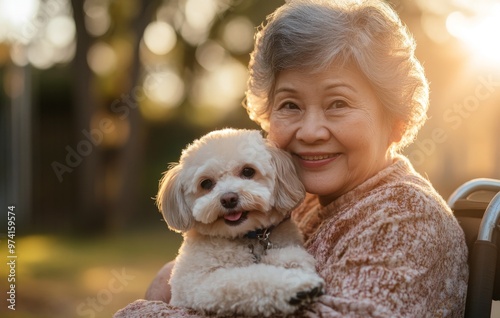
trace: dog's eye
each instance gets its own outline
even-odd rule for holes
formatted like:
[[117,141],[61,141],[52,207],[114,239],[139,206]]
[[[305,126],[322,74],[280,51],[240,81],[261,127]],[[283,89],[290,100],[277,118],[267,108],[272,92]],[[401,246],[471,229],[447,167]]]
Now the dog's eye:
[[214,184],[212,180],[208,179],[204,179],[200,184],[201,188],[206,189],[204,190],[209,190],[213,188]]
[[241,173],[241,176],[248,179],[252,178],[255,174],[255,170],[252,168],[247,167],[243,169]]

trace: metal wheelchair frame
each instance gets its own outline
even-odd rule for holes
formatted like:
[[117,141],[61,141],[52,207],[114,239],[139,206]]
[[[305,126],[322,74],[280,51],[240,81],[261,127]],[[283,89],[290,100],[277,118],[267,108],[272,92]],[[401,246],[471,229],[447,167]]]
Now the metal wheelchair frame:
[[481,219],[479,229],[475,224],[466,226],[465,223],[470,221],[457,217],[458,220],[465,232],[466,238],[477,237],[472,246],[469,246],[469,278],[465,314],[465,318],[474,318],[491,317],[492,300],[500,300],[500,262],[497,261],[500,242],[498,233],[500,229],[500,180],[480,178],[465,183],[454,191],[448,200],[448,204],[454,213],[460,209],[460,203],[467,200],[471,194],[481,191],[497,192],[486,208],[484,214],[472,216],[477,219]]

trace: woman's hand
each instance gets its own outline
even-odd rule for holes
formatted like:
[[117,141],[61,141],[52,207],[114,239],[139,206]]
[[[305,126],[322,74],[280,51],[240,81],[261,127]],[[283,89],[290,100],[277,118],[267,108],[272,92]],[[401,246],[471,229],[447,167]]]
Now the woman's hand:
[[151,283],[146,293],[145,298],[147,300],[160,300],[169,303],[171,298],[171,288],[169,282],[173,266],[176,260],[169,262],[162,267],[159,271],[156,276]]

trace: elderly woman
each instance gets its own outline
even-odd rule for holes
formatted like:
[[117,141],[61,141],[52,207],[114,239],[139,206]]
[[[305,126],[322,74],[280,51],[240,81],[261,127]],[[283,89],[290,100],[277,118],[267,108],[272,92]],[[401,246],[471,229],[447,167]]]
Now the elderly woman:
[[[412,142],[425,120],[428,103],[428,85],[422,68],[414,55],[415,43],[394,11],[382,1],[297,0],[287,2],[269,17],[267,23],[257,34],[255,49],[251,56],[246,108],[251,118],[260,124],[272,141],[292,154],[299,175],[309,194],[305,201],[293,214],[306,240],[306,248],[317,259],[317,270],[324,279],[326,294],[302,314],[315,317],[463,317],[468,275],[466,247],[462,231],[445,202],[428,181],[417,173],[399,151]],[[170,263],[160,273],[148,292],[148,298],[168,300],[168,280]],[[170,307],[158,308],[144,301],[135,304],[128,313],[160,312],[174,316],[183,314]]]

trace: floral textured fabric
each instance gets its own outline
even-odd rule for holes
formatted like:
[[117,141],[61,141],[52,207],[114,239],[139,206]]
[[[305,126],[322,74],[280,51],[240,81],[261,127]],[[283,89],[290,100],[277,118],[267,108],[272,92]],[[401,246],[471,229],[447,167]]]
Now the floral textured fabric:
[[[401,156],[390,166],[325,207],[320,206],[315,196],[309,195],[302,205],[292,215],[304,234],[307,250],[317,259],[317,270],[325,280],[325,295],[310,308],[297,313],[296,317],[385,317],[389,318],[404,317],[463,317],[468,277],[467,250],[463,232],[446,203],[427,181],[414,170],[408,160]],[[199,317],[195,312],[156,301],[138,300],[118,312],[114,317]]]
[[326,293],[313,308],[315,317],[463,317],[468,277],[467,250],[463,232],[446,203],[427,181],[414,170],[408,160],[401,156],[396,159],[393,164],[362,184],[325,207],[320,207],[315,197],[311,196],[294,212],[293,217],[305,235],[307,248],[317,261],[317,269],[326,282]]

